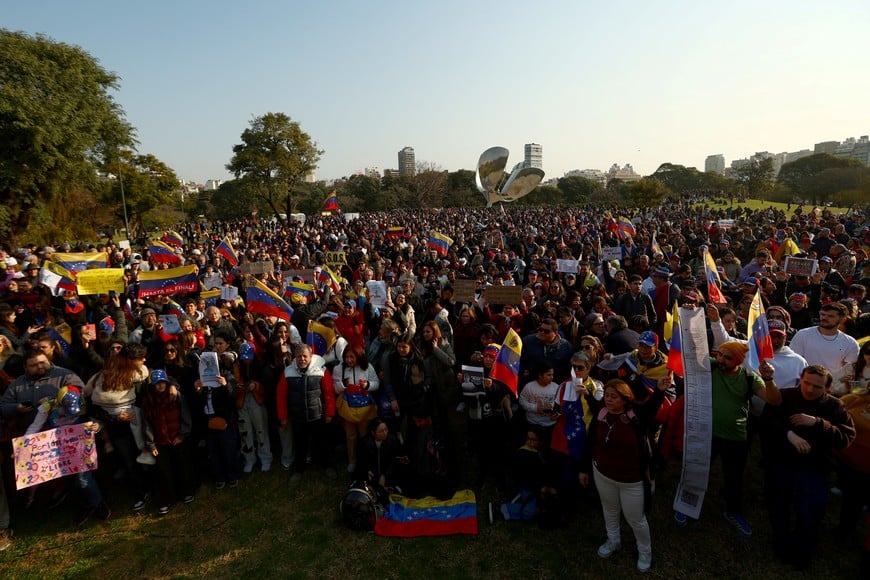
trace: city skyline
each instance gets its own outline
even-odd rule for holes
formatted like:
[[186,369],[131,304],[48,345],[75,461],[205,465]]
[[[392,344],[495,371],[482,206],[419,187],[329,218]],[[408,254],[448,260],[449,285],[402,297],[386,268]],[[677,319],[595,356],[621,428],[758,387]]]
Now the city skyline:
[[247,3],[159,0],[144,6],[93,0],[78,2],[10,0],[1,26],[80,46],[121,79],[115,97],[138,134],[140,152],[153,154],[173,168],[180,178],[196,181],[231,178],[224,168],[249,121],[267,112],[285,112],[325,150],[316,173],[318,179],[337,179],[371,167],[394,168],[398,149],[414,147],[416,160],[451,171],[474,168],[480,152],[494,145],[509,148],[512,162],[523,159],[525,143],[541,144],[546,180],[570,171],[630,164],[644,176],[666,162],[704,169],[706,156],[721,152],[728,163],[760,151],[787,152],[813,148],[814,143],[868,134],[870,123],[864,96],[870,92],[859,51],[843,49],[859,39],[870,20],[870,4],[849,0],[826,3],[772,1],[760,4],[742,0],[723,6],[677,0],[663,5],[620,0],[600,6],[555,0],[532,6],[517,1],[468,3],[448,0],[431,7],[388,0],[366,7],[346,1],[309,5],[260,0]]

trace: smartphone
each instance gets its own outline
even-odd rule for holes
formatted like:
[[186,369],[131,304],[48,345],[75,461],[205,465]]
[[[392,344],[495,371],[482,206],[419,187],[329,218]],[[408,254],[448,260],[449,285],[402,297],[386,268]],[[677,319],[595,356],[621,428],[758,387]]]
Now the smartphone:
[[116,296],[116,291],[112,290],[109,290],[108,295],[110,299],[114,299]]

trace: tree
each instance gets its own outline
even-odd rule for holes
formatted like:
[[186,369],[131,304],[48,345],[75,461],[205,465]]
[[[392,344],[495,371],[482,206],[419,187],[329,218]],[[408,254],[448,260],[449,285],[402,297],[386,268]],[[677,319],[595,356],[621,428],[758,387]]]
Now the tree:
[[237,177],[247,181],[257,197],[267,203],[276,216],[280,213],[278,208],[283,198],[285,205],[285,212],[288,216],[296,210],[293,198],[293,189],[307,175],[315,170],[323,152],[297,122],[293,121],[285,113],[268,113],[252,120],[249,127],[241,135],[242,143],[233,146],[233,157],[225,167]]
[[212,219],[224,221],[236,220],[251,215],[252,209],[257,209],[258,214],[267,209],[267,205],[253,194],[250,181],[236,179],[222,182],[218,189],[211,194],[208,206],[204,212]]
[[96,188],[96,168],[111,152],[135,144],[134,131],[124,118],[123,111],[109,93],[118,88],[118,77],[102,68],[93,57],[80,48],[57,42],[43,36],[32,37],[22,33],[0,29],[0,204],[5,208],[0,214],[0,236],[11,241],[27,231],[34,210],[41,203],[50,204],[54,198],[74,188]]
[[600,183],[581,176],[569,176],[558,179],[557,187],[562,192],[564,204],[578,206],[587,204],[591,198],[597,194],[602,192],[604,188]]
[[412,204],[415,208],[438,207],[442,206],[443,199],[447,192],[448,180],[448,172],[433,163],[422,161],[416,163],[416,173],[411,179]]
[[132,240],[146,235],[146,225],[152,225],[146,219],[147,213],[162,205],[169,205],[180,211],[180,188],[178,178],[172,169],[151,154],[137,155],[127,149],[118,153],[116,158],[107,161],[101,168],[107,174],[112,174],[116,178],[107,180],[102,196],[103,205],[113,209],[115,220],[123,224],[125,210],[122,200],[126,200],[126,216],[131,230],[128,234]]
[[693,167],[686,167],[682,165],[669,163],[663,163],[650,177],[656,179],[673,191],[678,193],[687,191],[707,189],[729,191],[734,190],[735,184],[732,180],[713,172],[708,173],[700,171]]
[[[837,192],[824,185],[825,180],[822,175],[830,171],[827,176],[834,176],[833,170],[851,168],[865,168],[858,159],[835,157],[828,154],[816,154],[799,159],[793,162],[784,164],[777,178],[778,182],[786,186],[797,199],[810,201],[814,203],[825,203],[829,194]],[[849,189],[848,185],[843,189]]]
[[774,176],[773,159],[769,157],[762,159],[754,158],[734,169],[734,179],[738,185],[744,187],[747,193],[752,196],[761,197],[772,188],[772,181]]
[[559,188],[549,185],[540,185],[524,197],[522,202],[524,205],[537,206],[555,206],[564,203],[564,194]]
[[659,180],[651,178],[643,178],[629,186],[629,199],[632,205],[636,207],[651,207],[660,205],[664,199],[674,194],[670,189]]
[[481,207],[485,205],[482,195],[477,190],[473,171],[461,169],[448,174],[447,183],[447,193],[443,201],[444,207]]

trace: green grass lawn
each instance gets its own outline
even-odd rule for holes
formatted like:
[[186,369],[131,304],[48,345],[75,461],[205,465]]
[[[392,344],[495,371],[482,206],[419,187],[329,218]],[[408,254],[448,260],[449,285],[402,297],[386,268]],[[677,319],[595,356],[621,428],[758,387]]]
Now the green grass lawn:
[[[784,211],[789,218],[798,206],[797,204],[791,204],[791,209],[789,209],[789,204],[785,203],[773,202],[756,199],[748,199],[744,202],[735,203],[733,207],[745,207],[754,210],[759,210],[772,208]],[[725,203],[712,203],[706,202],[695,205],[707,205],[714,209],[726,209],[732,206],[726,199]],[[829,210],[835,214],[844,214],[848,212],[850,208],[831,207],[827,207],[822,209]],[[813,205],[804,205],[804,215],[812,211]]]
[[[318,468],[308,471],[299,485],[290,488],[288,473],[278,469],[245,477],[237,489],[216,490],[204,484],[192,505],[175,505],[168,516],[158,518],[154,502],[139,514],[131,511],[132,500],[116,485],[103,485],[114,513],[109,522],[91,521],[80,531],[73,526],[74,498],[54,511],[38,506],[27,512],[13,511],[16,534],[13,546],[0,555],[0,578],[84,577],[123,578],[155,577],[434,578],[618,578],[637,576],[631,530],[623,523],[623,551],[604,561],[595,554],[604,537],[603,521],[594,491],[586,492],[567,528],[544,532],[534,525],[499,521],[491,527],[485,517],[486,501],[503,499],[489,486],[478,494],[480,535],[411,539],[389,539],[346,529],[338,517],[338,506],[347,481],[327,479]],[[853,545],[835,545],[829,530],[840,501],[831,497],[826,530],[812,571],[800,575],[775,560],[770,549],[770,534],[761,493],[761,477],[754,457],[747,475],[745,510],[756,536],[746,541],[722,521],[718,471],[716,466],[702,518],[681,529],[675,525],[670,508],[679,468],[674,466],[660,478],[650,522],[653,540],[653,568],[647,576],[654,578],[854,578],[857,572],[859,535]]]

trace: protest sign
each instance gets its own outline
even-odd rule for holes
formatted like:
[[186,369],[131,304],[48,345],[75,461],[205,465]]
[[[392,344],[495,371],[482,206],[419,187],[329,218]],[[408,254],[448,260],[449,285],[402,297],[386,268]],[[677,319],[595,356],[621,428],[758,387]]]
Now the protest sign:
[[485,293],[486,302],[490,304],[520,304],[522,297],[522,287],[518,286],[497,286],[493,285],[486,288]]
[[57,428],[15,438],[12,442],[14,461],[16,484],[18,490],[76,473],[97,469],[97,455],[93,432],[85,429],[83,424],[76,424]]
[[209,388],[216,388],[220,386],[217,379],[220,375],[218,356],[217,352],[202,352],[199,364],[199,377],[204,387]]
[[814,259],[802,258],[796,258],[792,256],[786,256],[783,269],[787,274],[794,275],[812,276],[817,271],[818,265],[818,261]]
[[365,283],[368,291],[368,299],[372,306],[379,308],[385,306],[388,298],[386,283],[382,281],[371,280]]
[[605,261],[622,260],[622,247],[615,247],[603,246],[602,249],[602,256]]
[[342,265],[347,264],[346,257],[346,253],[343,251],[330,251],[326,253],[326,262],[330,267],[334,266],[338,266]]
[[238,288],[234,286],[225,285],[220,288],[221,295],[220,293],[221,300],[230,301],[234,301],[238,298],[239,294]]
[[202,286],[208,290],[219,288],[222,284],[222,280],[221,275],[215,272],[211,272],[204,275],[202,279]]
[[159,317],[162,329],[166,334],[173,335],[181,334],[181,329],[178,316],[174,314],[168,315],[160,315]]
[[578,271],[578,260],[564,259],[556,259],[557,269],[556,267],[557,272],[570,273],[576,274]]
[[241,272],[244,274],[253,274],[253,275],[269,273],[274,271],[274,263],[270,260],[263,260],[265,261],[251,262],[247,262],[241,265]]
[[121,268],[103,268],[101,269],[94,269],[84,270],[78,273],[76,280],[77,291],[79,295],[109,294],[112,290],[118,294],[124,294],[124,270]]
[[456,302],[473,303],[476,299],[477,280],[456,280],[452,283],[454,288],[454,299]]

